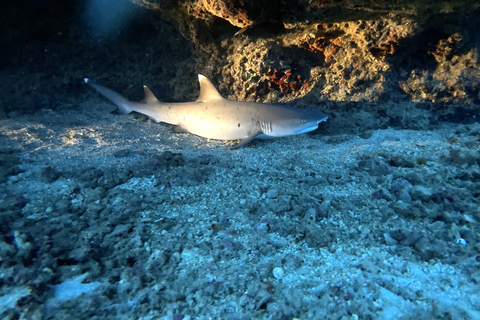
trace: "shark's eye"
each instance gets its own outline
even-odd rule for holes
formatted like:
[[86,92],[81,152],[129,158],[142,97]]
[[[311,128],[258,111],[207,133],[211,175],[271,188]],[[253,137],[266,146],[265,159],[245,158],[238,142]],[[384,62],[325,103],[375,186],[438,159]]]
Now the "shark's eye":
[[307,121],[304,119],[301,120],[302,123],[306,123]]

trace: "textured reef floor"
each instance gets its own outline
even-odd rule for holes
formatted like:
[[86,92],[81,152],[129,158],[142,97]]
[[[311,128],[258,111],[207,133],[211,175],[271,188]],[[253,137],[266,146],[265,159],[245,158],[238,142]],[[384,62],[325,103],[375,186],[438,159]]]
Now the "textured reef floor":
[[[480,124],[441,123],[431,130],[378,129],[367,135],[314,133],[271,140],[257,141],[243,149],[231,151],[223,141],[211,141],[188,134],[172,133],[169,126],[104,112],[112,106],[97,98],[85,101],[78,110],[61,112],[44,111],[0,121],[0,140],[4,165],[0,201],[3,233],[13,232],[1,244],[3,302],[2,310],[6,315],[15,311],[30,319],[39,312],[51,319],[91,318],[158,319],[177,319],[182,317],[227,319],[280,318],[391,318],[445,317],[474,319],[479,317],[479,183],[478,153],[480,141]],[[78,293],[62,299],[65,283]],[[82,281],[71,281],[87,272]]]
[[[473,0],[457,2],[424,1],[300,0],[293,6],[290,1],[130,0],[81,1],[77,0],[2,1],[0,32],[0,259],[0,317],[4,319],[227,319],[480,319],[480,65],[478,55],[480,47],[480,6]],[[240,150],[231,150],[232,142],[208,140],[189,134],[174,133],[170,125],[158,124],[138,114],[125,116],[111,114],[115,107],[82,82],[86,76],[135,100],[141,100],[145,83],[161,101],[194,101],[198,95],[197,73],[203,73],[228,99],[278,103],[320,111],[330,116],[315,132],[277,139],[255,141]]]

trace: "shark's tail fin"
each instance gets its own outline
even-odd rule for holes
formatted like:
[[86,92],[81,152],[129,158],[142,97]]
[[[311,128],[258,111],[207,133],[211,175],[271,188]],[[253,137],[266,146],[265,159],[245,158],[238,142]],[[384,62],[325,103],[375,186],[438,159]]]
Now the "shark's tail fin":
[[118,112],[121,114],[127,114],[133,111],[132,106],[133,103],[121,95],[114,91],[96,83],[88,79],[89,78],[84,78],[84,82],[92,87],[108,99],[112,101],[118,108]]

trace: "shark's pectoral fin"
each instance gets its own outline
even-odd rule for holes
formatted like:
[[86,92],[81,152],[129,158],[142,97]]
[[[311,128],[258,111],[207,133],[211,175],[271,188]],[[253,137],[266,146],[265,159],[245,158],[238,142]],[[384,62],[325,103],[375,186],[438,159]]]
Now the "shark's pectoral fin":
[[245,139],[241,139],[239,143],[230,149],[238,149],[244,146],[257,137],[262,134],[263,134],[263,131],[261,130],[257,130],[253,132],[246,138]]
[[112,114],[117,115],[124,115],[125,113],[120,111],[118,108],[114,110],[110,113]]
[[172,131],[175,133],[190,133],[189,131],[184,128],[180,125],[176,125],[174,126]]

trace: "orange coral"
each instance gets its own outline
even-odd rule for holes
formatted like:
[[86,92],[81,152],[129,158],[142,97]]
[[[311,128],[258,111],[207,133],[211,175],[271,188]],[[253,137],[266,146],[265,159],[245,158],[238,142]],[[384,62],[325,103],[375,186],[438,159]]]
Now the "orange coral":
[[269,85],[272,89],[280,91],[284,94],[296,93],[294,95],[299,95],[302,89],[307,89],[308,85],[307,79],[302,81],[301,77],[297,75],[293,77],[291,71],[284,72],[275,70],[271,68],[267,75],[269,79]]
[[323,53],[325,57],[325,62],[327,63],[337,50],[338,47],[340,47],[340,41],[338,38],[332,39],[326,39],[326,37],[321,36],[313,37],[307,36],[304,43],[304,47],[309,51],[315,53]]

